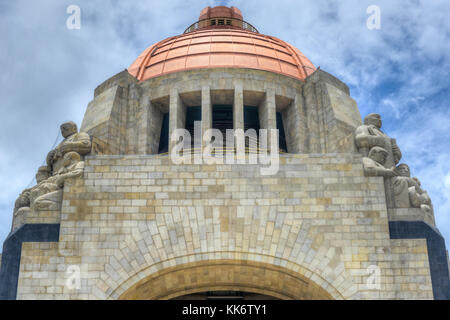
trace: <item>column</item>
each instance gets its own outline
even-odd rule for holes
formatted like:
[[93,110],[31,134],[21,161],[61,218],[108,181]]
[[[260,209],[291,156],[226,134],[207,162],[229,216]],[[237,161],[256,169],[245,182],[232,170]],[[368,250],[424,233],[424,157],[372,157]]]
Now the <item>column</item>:
[[176,142],[171,142],[171,136],[175,129],[181,129],[185,128],[186,114],[186,108],[183,103],[177,89],[173,88],[170,92],[169,119],[169,154]]
[[272,88],[267,88],[264,99],[258,109],[260,121],[260,129],[267,129],[268,143],[268,148],[270,147],[270,143],[271,129],[277,129],[276,120],[276,113],[275,90]]
[[206,130],[211,129],[212,127],[212,105],[211,100],[210,87],[208,86],[204,86],[202,87],[201,96],[201,102],[202,126],[201,134],[202,148],[202,150],[205,145],[206,141],[203,141],[203,136]]
[[235,130],[238,129],[244,129],[244,113],[243,92],[243,86],[241,82],[235,84],[234,92],[233,113],[233,127]]

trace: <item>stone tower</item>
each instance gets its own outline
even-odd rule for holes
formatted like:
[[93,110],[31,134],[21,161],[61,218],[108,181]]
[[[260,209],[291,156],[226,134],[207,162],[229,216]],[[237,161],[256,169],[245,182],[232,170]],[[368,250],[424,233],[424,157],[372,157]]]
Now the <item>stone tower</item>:
[[[183,34],[166,39],[147,48],[128,69],[107,80],[96,88],[80,129],[72,122],[61,125],[64,141],[47,155],[47,165],[38,169],[36,186],[23,192],[16,201],[11,233],[4,244],[0,273],[0,298],[7,299],[207,299],[226,297],[277,299],[450,299],[449,269],[444,240],[435,225],[433,204],[417,178],[411,177],[408,166],[401,163],[401,147],[382,130],[381,116],[371,113],[362,121],[357,105],[344,83],[314,65],[295,47],[275,37],[260,34],[234,6],[202,9],[199,20],[187,28]],[[268,173],[263,170],[276,162],[275,170]]]

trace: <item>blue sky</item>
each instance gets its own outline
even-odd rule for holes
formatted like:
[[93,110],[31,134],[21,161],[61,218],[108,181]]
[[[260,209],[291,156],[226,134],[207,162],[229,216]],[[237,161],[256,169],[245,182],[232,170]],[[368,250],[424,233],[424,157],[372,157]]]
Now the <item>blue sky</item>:
[[[413,175],[418,177],[433,200],[437,225],[450,246],[450,126],[449,91],[450,67],[450,2],[446,0],[421,1],[417,0],[395,1],[322,0],[196,1],[167,0],[137,1],[101,0],[81,1],[49,0],[33,1],[0,1],[0,98],[0,242],[3,242],[10,230],[14,200],[29,183],[55,141],[59,124],[67,120],[72,120],[80,124],[95,87],[110,77],[128,67],[145,48],[162,39],[179,34],[196,20],[202,7],[224,4],[236,6],[242,10],[245,19],[258,28],[260,32],[278,37],[296,46],[315,64],[348,84],[363,116],[372,112],[380,113],[384,121],[384,130],[392,137],[396,138],[403,153],[402,162],[409,163]],[[81,7],[81,30],[66,29],[67,8],[71,3]],[[366,10],[369,5],[378,5],[381,11],[381,30],[369,30],[366,26],[367,15]]]

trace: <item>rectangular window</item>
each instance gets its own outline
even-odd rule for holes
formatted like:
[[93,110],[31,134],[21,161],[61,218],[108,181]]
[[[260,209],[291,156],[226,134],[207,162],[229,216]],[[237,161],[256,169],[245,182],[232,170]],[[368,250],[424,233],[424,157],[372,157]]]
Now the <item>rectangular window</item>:
[[[257,139],[259,135],[260,125],[258,107],[252,106],[244,106],[244,130],[245,132],[250,129],[254,129],[256,132],[256,137]],[[253,148],[250,142],[250,138],[245,138],[245,147],[248,152],[253,153],[257,152],[258,150]],[[252,141],[254,146],[255,144],[257,149],[258,147],[258,140],[254,141]]]
[[218,21],[218,25],[224,25],[225,24],[223,19],[219,19]]
[[186,130],[188,130],[191,136],[191,147],[194,148],[196,143],[196,145],[201,147],[201,140],[196,142],[195,139],[195,121],[201,121],[201,106],[189,106],[191,107],[187,107],[186,116],[186,121],[185,126]]
[[159,150],[159,154],[166,153],[168,152],[169,142],[169,113],[165,113],[163,117],[163,120],[161,130],[160,139]]
[[222,134],[224,149],[226,145],[226,129],[233,129],[233,109],[232,105],[213,105],[212,128],[220,130]]
[[288,153],[286,140],[284,127],[282,118],[282,114],[281,112],[277,112],[276,114],[276,118],[277,128],[279,131],[279,147],[280,151]]

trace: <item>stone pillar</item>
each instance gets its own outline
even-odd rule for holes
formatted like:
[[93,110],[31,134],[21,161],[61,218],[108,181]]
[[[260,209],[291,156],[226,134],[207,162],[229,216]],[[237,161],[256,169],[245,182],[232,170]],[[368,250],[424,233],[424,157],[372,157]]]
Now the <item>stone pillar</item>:
[[175,129],[181,129],[185,128],[186,114],[186,107],[183,103],[177,89],[175,88],[170,90],[169,121],[169,153],[171,152],[172,148],[176,143],[171,141],[171,136]]
[[206,141],[203,141],[203,136],[206,130],[211,129],[212,127],[212,111],[213,113],[211,99],[210,87],[208,86],[204,86],[202,87],[201,98],[201,118],[202,123],[201,140],[202,150],[205,145]]
[[277,129],[276,120],[276,109],[275,90],[272,88],[267,88],[264,99],[258,109],[260,122],[260,129],[267,129],[268,143],[267,148],[270,148],[270,143],[271,129]]
[[148,136],[146,149],[148,154],[158,154],[161,135],[161,132],[164,115],[159,108],[154,105],[148,100],[147,117],[147,130],[145,134]]
[[283,122],[285,131],[287,147],[289,153],[306,153],[308,149],[308,140],[307,138],[308,134],[306,126],[304,113],[303,106],[303,98],[300,93],[297,93],[293,101],[282,113]]
[[238,129],[243,129],[244,131],[244,110],[243,91],[243,87],[242,83],[236,83],[235,86],[234,91],[233,112],[233,127],[235,130]]
[[151,106],[150,97],[146,95],[142,97],[140,109],[136,117],[137,135],[138,139],[137,154],[149,154],[153,153],[149,150],[149,140],[153,138],[148,135],[149,130],[150,110],[150,104]]
[[315,84],[311,81],[307,81],[303,87],[303,95],[305,102],[305,112],[306,120],[308,131],[308,137],[309,153],[322,153],[322,148],[320,130],[321,125],[319,122],[319,118],[318,111],[319,107],[317,101]]

